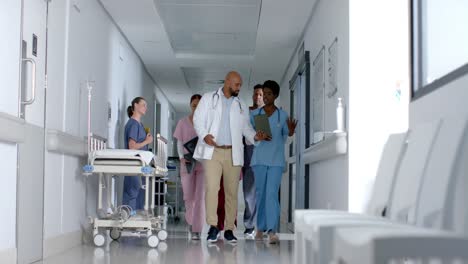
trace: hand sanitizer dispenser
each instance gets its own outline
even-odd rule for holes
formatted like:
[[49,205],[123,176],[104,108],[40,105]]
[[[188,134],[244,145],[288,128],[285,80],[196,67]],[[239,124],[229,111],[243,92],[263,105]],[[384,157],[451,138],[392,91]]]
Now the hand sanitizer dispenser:
[[336,109],[336,113],[337,129],[333,132],[345,132],[345,111],[344,107],[343,100],[342,98],[338,98],[338,104]]

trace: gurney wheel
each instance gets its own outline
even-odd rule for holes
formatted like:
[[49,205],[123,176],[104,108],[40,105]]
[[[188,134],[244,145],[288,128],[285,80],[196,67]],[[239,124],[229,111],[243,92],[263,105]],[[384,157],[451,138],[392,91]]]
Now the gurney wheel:
[[96,234],[94,237],[93,241],[95,245],[96,246],[100,247],[104,245],[105,243],[105,236],[102,234]]
[[158,251],[161,252],[166,252],[168,247],[168,245],[164,242],[160,242],[158,247]]
[[167,231],[165,230],[161,230],[158,232],[158,236],[159,240],[163,241],[167,239],[168,235]]
[[150,235],[148,238],[148,245],[153,248],[157,247],[159,243],[159,240],[157,236],[155,235]]
[[121,236],[121,231],[119,229],[115,228],[111,229],[110,233],[110,237],[114,240],[118,240]]

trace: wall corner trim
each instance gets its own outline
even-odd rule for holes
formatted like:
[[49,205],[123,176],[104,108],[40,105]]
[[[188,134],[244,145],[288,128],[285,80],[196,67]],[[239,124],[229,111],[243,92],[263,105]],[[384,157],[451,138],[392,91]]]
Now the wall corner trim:
[[0,141],[10,143],[20,143],[24,142],[25,138],[25,121],[22,119],[6,113],[0,112]]
[[47,150],[49,151],[67,155],[76,156],[86,156],[87,151],[86,150],[86,144],[85,140],[58,130],[47,130]]

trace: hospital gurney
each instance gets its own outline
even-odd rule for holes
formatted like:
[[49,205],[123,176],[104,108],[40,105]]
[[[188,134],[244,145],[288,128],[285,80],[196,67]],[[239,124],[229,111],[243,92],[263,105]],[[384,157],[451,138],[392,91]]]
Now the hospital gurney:
[[[115,240],[120,238],[122,231],[130,230],[140,233],[146,234],[148,245],[155,248],[159,243],[167,238],[168,234],[165,228],[165,215],[155,215],[155,206],[156,184],[164,183],[167,175],[166,158],[167,141],[159,135],[157,136],[158,152],[155,157],[152,152],[146,151],[119,149],[104,149],[104,145],[94,138],[92,138],[89,146],[88,160],[88,164],[83,167],[84,175],[88,176],[95,175],[99,176],[98,191],[98,216],[92,219],[94,242],[95,246],[101,246],[105,244],[106,237],[105,232],[110,229],[110,237]],[[112,202],[111,196],[114,191],[114,187],[111,182],[114,175],[120,175],[146,178],[146,183],[142,187],[146,190],[144,210],[132,216],[132,208],[125,205],[116,207]],[[107,203],[105,209],[103,206],[103,200],[106,196]]]

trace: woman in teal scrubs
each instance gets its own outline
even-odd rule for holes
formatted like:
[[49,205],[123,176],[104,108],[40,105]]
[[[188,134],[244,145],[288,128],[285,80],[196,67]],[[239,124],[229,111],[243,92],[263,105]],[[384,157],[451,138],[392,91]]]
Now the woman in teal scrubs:
[[256,240],[263,240],[263,232],[267,232],[269,236],[269,242],[273,244],[279,241],[276,231],[278,230],[280,213],[280,207],[278,198],[278,194],[281,183],[281,179],[285,165],[285,144],[288,136],[293,136],[294,134],[297,121],[289,117],[286,112],[276,107],[274,103],[280,92],[279,84],[274,81],[268,80],[263,85],[263,93],[265,106],[259,109],[252,111],[250,115],[251,123],[255,128],[254,117],[257,115],[267,115],[272,136],[270,141],[263,141],[255,147],[252,158],[251,165],[255,176],[257,216],[257,231]]
[[[145,115],[147,108],[147,104],[144,98],[140,97],[136,97],[132,101],[131,105],[127,108],[127,112],[129,119],[125,126],[124,139],[126,149],[143,150],[148,150],[148,146],[153,142],[152,134],[146,133],[144,126],[141,122],[141,118]],[[130,206],[132,210],[131,214],[135,214],[136,210],[140,210],[144,209],[144,203],[145,191],[142,187],[145,183],[145,177],[142,177],[142,182],[140,182],[139,177],[133,176],[125,176],[124,181],[124,188],[122,204]]]

